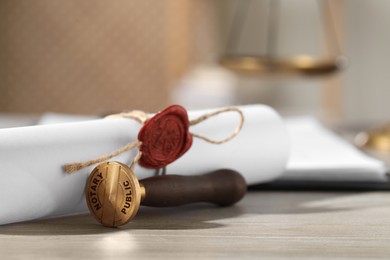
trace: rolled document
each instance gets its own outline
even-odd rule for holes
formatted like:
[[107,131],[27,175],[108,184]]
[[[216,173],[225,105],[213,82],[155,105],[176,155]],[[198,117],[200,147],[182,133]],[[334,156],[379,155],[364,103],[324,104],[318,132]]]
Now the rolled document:
[[[64,172],[63,165],[70,163],[91,160],[113,152],[136,139],[141,125],[133,119],[118,119],[102,119],[87,121],[4,129],[0,129],[0,172],[1,176],[0,217],[0,224],[84,213],[88,211],[84,196],[84,190],[87,178],[94,165],[68,175]],[[269,107],[261,105],[239,106],[245,118],[242,130],[235,138],[224,144],[211,144],[199,139],[195,138],[192,146],[188,152],[167,167],[167,174],[196,175],[223,168],[233,169],[241,173],[248,184],[260,183],[274,179],[283,173],[288,159],[289,151],[289,140],[286,128],[278,114]],[[197,125],[190,127],[190,131],[215,139],[223,139],[231,134],[239,122],[239,118],[236,113],[228,112],[211,118]],[[137,153],[133,150],[119,155],[111,160],[129,164]],[[140,179],[154,175],[156,171],[136,166],[135,172]],[[189,112],[190,120],[212,110]]]

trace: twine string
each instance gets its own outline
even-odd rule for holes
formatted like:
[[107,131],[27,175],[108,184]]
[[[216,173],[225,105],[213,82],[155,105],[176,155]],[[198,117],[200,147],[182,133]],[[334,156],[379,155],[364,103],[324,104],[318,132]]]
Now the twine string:
[[136,147],[138,147],[143,143],[138,140],[129,143],[123,147],[111,153],[92,160],[87,161],[83,162],[77,162],[69,164],[64,165],[64,169],[66,173],[70,174],[71,173],[82,169],[89,166],[106,161],[123,153],[133,149]]
[[130,166],[130,168],[133,172],[134,170],[134,168],[135,166],[141,158],[142,154],[142,153],[139,149],[138,151]]
[[[191,132],[192,136],[213,144],[221,144],[229,141],[235,137],[241,130],[243,126],[244,122],[244,117],[243,113],[240,109],[233,107],[228,107],[226,108],[220,109],[203,115],[190,121],[190,126],[198,124],[210,118],[225,112],[237,112],[240,117],[239,123],[233,133],[224,139],[220,140],[213,140],[204,136]],[[142,141],[136,140],[131,142],[115,151],[109,154],[102,156],[98,158],[83,162],[77,162],[64,165],[64,169],[66,173],[70,174],[74,172],[98,163],[101,163],[119,155],[135,148],[138,148],[142,145]],[[106,117],[106,119],[115,118],[129,118],[143,124],[149,119],[148,115],[142,111],[136,110],[126,113],[122,113],[110,115]],[[132,170],[141,158],[142,154],[139,150],[137,154],[131,163],[130,167]]]
[[239,123],[233,133],[224,139],[220,140],[213,140],[204,136],[194,133],[191,132],[192,136],[213,144],[221,144],[229,141],[235,137],[241,130],[243,126],[244,122],[244,117],[243,113],[240,109],[233,107],[226,107],[228,108],[221,109],[208,113],[205,114],[197,118],[190,121],[190,125],[196,125],[214,116],[227,112],[236,112],[240,115],[240,119]]
[[133,110],[133,111],[122,113],[114,114],[106,116],[105,119],[122,118],[129,118],[134,120],[142,124],[144,124],[149,118],[148,114],[146,112],[139,110]]

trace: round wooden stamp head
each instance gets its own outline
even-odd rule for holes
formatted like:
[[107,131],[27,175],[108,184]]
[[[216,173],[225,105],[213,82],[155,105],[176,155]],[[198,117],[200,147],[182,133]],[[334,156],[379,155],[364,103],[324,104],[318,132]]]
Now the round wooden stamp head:
[[88,179],[85,192],[87,204],[91,212],[99,222],[105,226],[111,227],[115,227],[123,225],[130,221],[136,214],[140,206],[142,191],[138,181],[132,170],[127,166],[118,162],[107,162],[101,164],[94,168]]

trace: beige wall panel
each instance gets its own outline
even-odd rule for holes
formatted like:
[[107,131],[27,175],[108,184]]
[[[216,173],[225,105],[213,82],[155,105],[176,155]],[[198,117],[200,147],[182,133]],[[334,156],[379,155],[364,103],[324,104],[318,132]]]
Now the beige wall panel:
[[[123,0],[111,1],[99,0],[95,1],[21,0],[0,1],[0,111],[38,113],[49,111],[76,113],[103,113],[112,111],[132,109],[142,109],[150,111],[161,109],[169,103],[169,88],[187,69],[196,54],[197,45],[203,48],[202,52],[207,52],[207,41],[212,41],[212,37],[202,36],[206,43],[200,44],[194,41],[204,30],[193,30],[199,10],[214,6],[203,0],[193,4],[190,0],[177,1],[170,0],[158,1],[149,0],[143,1],[127,1]],[[212,22],[213,18],[209,16],[208,21]]]

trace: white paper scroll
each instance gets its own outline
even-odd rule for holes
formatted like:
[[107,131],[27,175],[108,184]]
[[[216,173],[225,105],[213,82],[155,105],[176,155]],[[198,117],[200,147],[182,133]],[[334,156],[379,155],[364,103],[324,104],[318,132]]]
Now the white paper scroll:
[[[87,177],[94,166],[81,170],[70,175],[64,173],[62,166],[68,163],[90,160],[112,152],[136,139],[141,124],[129,119],[100,119],[89,121],[4,129],[0,129],[0,224],[4,224],[43,218],[82,213],[87,211],[84,195],[84,189]],[[201,174],[214,170],[224,168],[234,169],[243,175],[248,184],[258,183],[268,181],[281,175],[285,168],[289,153],[289,138],[285,127],[279,115],[269,107],[260,105],[241,106],[245,119],[244,126],[237,137],[225,144],[215,145],[195,138],[192,148],[181,158],[167,167],[167,173],[186,175]],[[215,139],[222,139],[230,135],[240,121],[238,115],[232,111],[209,119],[204,122],[190,128],[191,131]],[[137,175],[140,179],[154,175],[155,171],[136,166],[135,170]],[[112,160],[129,163],[137,151],[131,151],[120,155]],[[207,111],[189,112],[190,118],[197,117]]]

